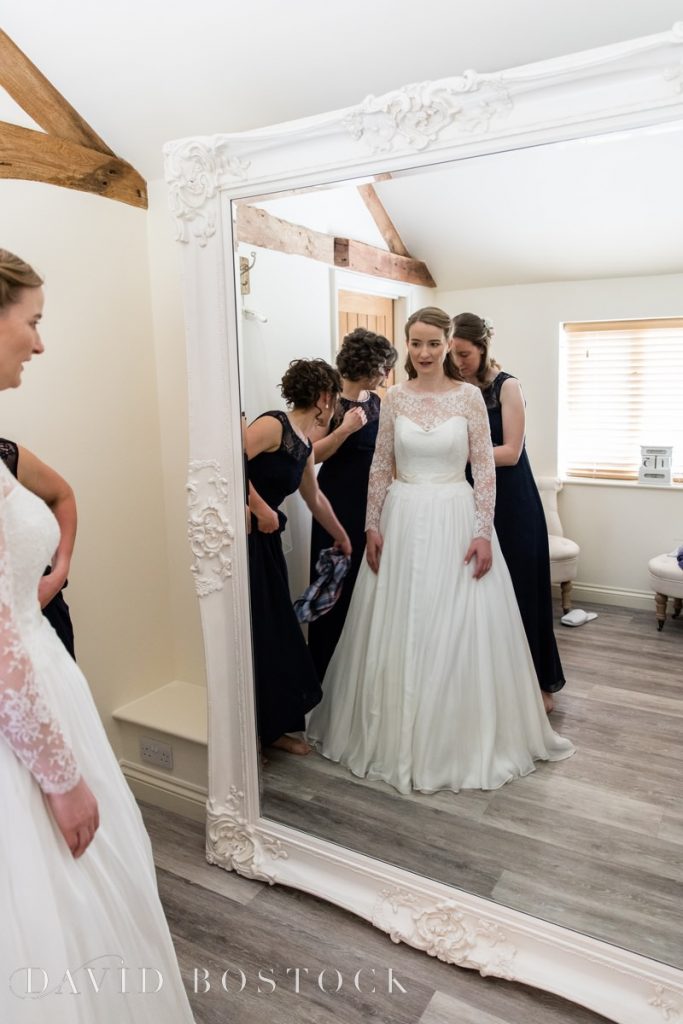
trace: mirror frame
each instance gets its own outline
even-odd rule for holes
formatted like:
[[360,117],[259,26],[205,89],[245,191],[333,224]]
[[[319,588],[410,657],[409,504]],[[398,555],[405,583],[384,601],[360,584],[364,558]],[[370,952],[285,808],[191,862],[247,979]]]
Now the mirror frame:
[[683,118],[683,21],[668,32],[493,74],[467,71],[461,76],[412,85],[339,111],[245,133],[183,139],[164,146],[166,175],[178,241],[182,244],[190,419],[190,443],[188,528],[205,645],[209,703],[209,793],[207,805],[207,860],[247,877],[295,887],[347,909],[399,940],[451,964],[545,989],[623,1024],[652,1024],[683,1015],[683,971],[303,833],[261,816],[253,686],[237,345],[238,336],[232,200],[532,146],[669,122]]

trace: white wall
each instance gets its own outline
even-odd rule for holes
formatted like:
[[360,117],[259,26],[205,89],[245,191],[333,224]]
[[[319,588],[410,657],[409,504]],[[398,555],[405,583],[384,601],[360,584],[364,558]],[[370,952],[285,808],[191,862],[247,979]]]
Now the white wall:
[[[332,270],[327,264],[303,257],[241,245],[238,255],[249,256],[252,251],[256,253],[256,264],[250,274],[250,293],[242,296],[243,306],[267,317],[267,324],[242,317],[240,326],[242,404],[249,422],[268,409],[285,409],[285,403],[277,386],[292,359],[321,357],[333,363]],[[284,501],[283,509],[289,520],[282,538],[293,597],[298,597],[309,583],[310,534],[311,518],[302,498],[296,493]]]
[[67,596],[74,618],[77,657],[88,678],[107,729],[111,729],[110,710],[170,680],[173,666],[168,596],[167,545],[151,313],[145,212],[102,198],[32,182],[1,181],[0,190],[1,245],[22,255],[46,278],[46,301],[42,332],[47,351],[25,367],[21,389],[1,394],[0,432],[31,449],[68,479],[76,493],[79,511],[79,530]]
[[182,301],[181,246],[175,240],[175,225],[169,213],[168,190],[164,180],[148,183],[149,209],[147,220],[154,355],[156,367],[158,412],[160,427],[160,450],[167,548],[168,595],[171,631],[167,641],[173,664],[173,678],[200,685],[206,685],[204,654],[198,601],[190,571],[192,558],[187,537],[188,415],[186,352]]
[[239,255],[248,257],[252,252],[256,252],[256,263],[250,274],[250,293],[241,297],[243,306],[267,317],[267,324],[241,317],[242,400],[248,421],[270,408],[285,409],[285,404],[277,386],[292,359],[320,357],[333,362],[332,271],[328,265],[315,260],[240,244]]
[[[562,321],[681,315],[683,304],[683,275],[610,279],[440,292],[437,301],[452,315],[468,310],[492,320],[495,330],[493,353],[504,369],[520,378],[527,403],[527,448],[536,476],[557,474],[558,414],[559,326]],[[585,586],[587,595],[627,603],[641,603],[649,593],[647,562],[654,555],[670,550],[676,538],[683,538],[683,496],[681,489],[657,490],[628,485],[567,483],[558,500],[564,531],[582,547],[577,586]]]

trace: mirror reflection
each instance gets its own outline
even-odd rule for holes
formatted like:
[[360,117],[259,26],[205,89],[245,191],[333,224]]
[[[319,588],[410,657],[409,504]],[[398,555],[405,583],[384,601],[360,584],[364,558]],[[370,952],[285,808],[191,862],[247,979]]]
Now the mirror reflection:
[[[265,816],[538,916],[679,966],[682,821],[677,807],[682,703],[677,671],[682,621],[674,617],[660,635],[645,601],[647,559],[677,544],[673,490],[640,490],[629,463],[615,471],[599,444],[602,406],[612,422],[620,408],[590,394],[591,371],[603,394],[612,389],[596,342],[580,350],[596,430],[591,487],[576,467],[560,499],[561,519],[580,545],[560,536],[557,498],[568,440],[577,423],[566,332],[638,321],[638,343],[680,373],[682,344],[672,324],[681,314],[681,217],[675,201],[682,126],[669,126],[485,157],[235,205],[242,285],[240,351],[250,514],[249,555],[256,696]],[[652,396],[633,398],[624,415],[633,418]],[[669,347],[652,338],[665,323]],[[622,490],[594,482],[623,477]],[[563,589],[553,598],[550,572]],[[650,515],[649,537],[637,519]]]

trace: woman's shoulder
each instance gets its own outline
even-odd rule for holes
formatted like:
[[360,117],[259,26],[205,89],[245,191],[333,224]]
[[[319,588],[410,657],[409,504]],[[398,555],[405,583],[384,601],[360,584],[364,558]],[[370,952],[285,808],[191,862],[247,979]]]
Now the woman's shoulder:
[[274,418],[284,425],[289,423],[287,414],[282,410],[267,410],[257,416],[253,422],[256,422],[266,417]]
[[466,406],[478,405],[482,400],[482,389],[478,386],[462,380],[457,388],[454,388],[452,394],[456,395]]
[[286,434],[291,432],[291,427],[286,413],[280,410],[268,410],[258,415],[250,424],[250,428],[256,427],[260,434],[273,439],[273,441],[282,439]]
[[497,384],[501,386],[509,380],[515,381],[518,379],[513,375],[501,369],[496,375],[492,382]]
[[386,404],[390,405],[395,402],[399,395],[405,393],[405,387],[404,389],[405,382],[400,382],[390,386],[387,390],[382,401],[382,405]]

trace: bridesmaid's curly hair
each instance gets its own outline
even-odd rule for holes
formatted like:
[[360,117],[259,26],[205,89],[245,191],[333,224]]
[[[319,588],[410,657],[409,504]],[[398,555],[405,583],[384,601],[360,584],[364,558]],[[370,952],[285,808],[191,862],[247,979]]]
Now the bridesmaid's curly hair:
[[476,376],[477,383],[483,388],[489,384],[488,376],[491,369],[500,371],[501,367],[490,354],[490,347],[494,332],[491,322],[472,313],[465,312],[455,316],[452,323],[454,339],[459,338],[469,342],[478,348],[481,354],[479,367]]
[[287,405],[296,409],[308,409],[316,406],[321,394],[328,391],[334,399],[341,392],[342,384],[339,372],[321,358],[292,360],[279,386]]
[[345,336],[336,358],[336,365],[342,377],[350,381],[356,381],[366,377],[372,377],[385,370],[390,371],[397,361],[398,353],[386,337],[362,327],[358,327]]
[[43,281],[30,265],[11,252],[0,248],[0,313],[18,301],[21,289],[26,287],[33,288],[42,286]]

